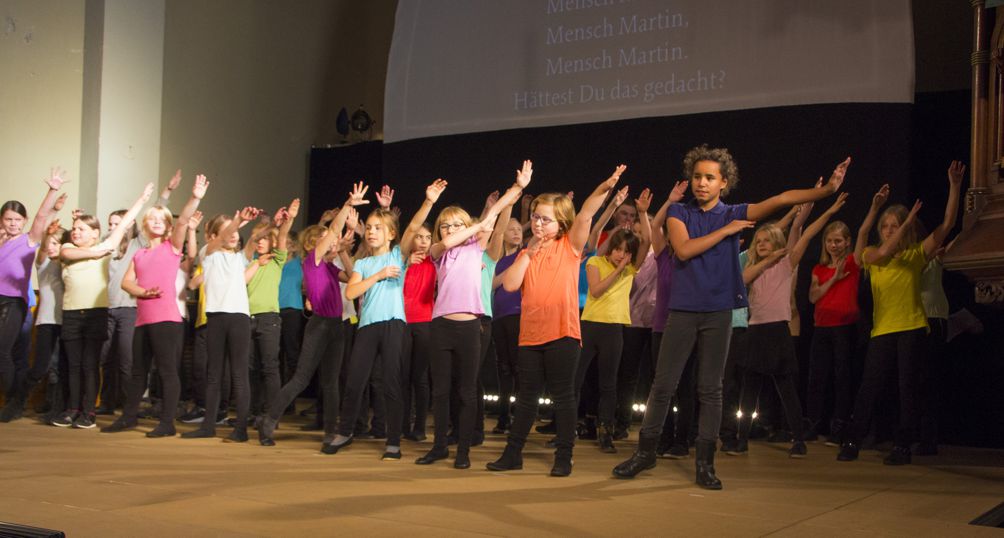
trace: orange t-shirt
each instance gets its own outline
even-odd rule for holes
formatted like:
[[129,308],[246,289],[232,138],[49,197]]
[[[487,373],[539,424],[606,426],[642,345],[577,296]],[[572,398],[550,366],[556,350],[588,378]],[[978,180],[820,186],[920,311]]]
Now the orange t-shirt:
[[[524,277],[521,290],[522,295],[519,346],[541,345],[567,336],[580,340],[578,285],[581,254],[574,251],[567,235],[541,249],[531,260]],[[527,255],[524,249],[517,258]]]

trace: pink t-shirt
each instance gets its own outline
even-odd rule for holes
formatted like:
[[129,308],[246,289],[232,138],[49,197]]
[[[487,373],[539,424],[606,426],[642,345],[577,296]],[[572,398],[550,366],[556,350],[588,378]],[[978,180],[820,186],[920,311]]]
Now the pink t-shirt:
[[137,285],[145,289],[157,287],[162,291],[159,297],[146,299],[137,298],[137,311],[136,326],[165,322],[182,322],[177,303],[178,292],[176,288],[177,275],[181,259],[181,253],[175,253],[172,244],[168,241],[163,241],[158,246],[138,250],[133,257],[133,261]]
[[754,325],[791,320],[791,296],[793,272],[789,257],[786,256],[767,269],[750,285],[749,300],[749,325]]
[[482,257],[483,251],[476,236],[464,243],[446,251],[438,260],[434,260],[437,274],[438,294],[434,303],[432,317],[434,318],[457,313],[466,313],[480,315],[484,313],[481,298],[481,274],[483,266]]

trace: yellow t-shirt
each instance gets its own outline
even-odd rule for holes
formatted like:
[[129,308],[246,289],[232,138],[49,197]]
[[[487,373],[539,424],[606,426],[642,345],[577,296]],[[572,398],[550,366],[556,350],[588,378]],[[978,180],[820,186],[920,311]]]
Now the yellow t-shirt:
[[[97,308],[107,308],[109,304],[108,292],[109,280],[109,255],[100,258],[75,261],[71,262],[63,262],[62,271],[62,278],[64,283],[63,310],[79,310]],[[78,248],[70,242],[61,246],[65,248]]]
[[[588,321],[629,325],[631,323],[629,297],[634,277],[637,271],[633,263],[626,266],[617,279],[599,298],[594,297],[591,293],[587,293],[587,301],[581,319],[584,321]],[[616,270],[616,266],[609,261],[606,256],[594,256],[587,261],[587,267],[592,266],[598,268],[600,279],[604,279]]]
[[[199,286],[197,313],[195,325],[196,328],[204,326],[207,322],[206,307],[206,302],[204,282]],[[203,270],[201,265],[198,265],[193,275],[193,278],[203,274]]]
[[[927,328],[927,320],[921,297],[921,274],[927,262],[921,242],[907,248],[897,255],[879,264],[864,264],[863,268],[869,272],[871,289],[873,297],[873,322],[872,337],[922,328]],[[865,253],[874,248],[868,247]]]

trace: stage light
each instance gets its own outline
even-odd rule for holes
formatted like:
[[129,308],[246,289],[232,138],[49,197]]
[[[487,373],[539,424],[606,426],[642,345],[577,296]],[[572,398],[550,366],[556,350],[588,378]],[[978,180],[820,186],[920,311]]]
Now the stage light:
[[752,419],[757,419],[758,415],[759,414],[755,411],[754,411],[751,416]]
[[541,405],[544,405],[545,400],[543,398],[539,398],[538,402],[540,406]]
[[550,399],[546,398],[543,401],[544,405],[551,405],[552,401]]
[[673,406],[672,410],[674,414],[679,412],[677,406]]
[[509,399],[510,403],[515,403],[516,401],[516,397],[514,396],[510,396]]
[[736,418],[739,419],[741,419],[743,415],[743,414],[741,410],[737,410],[736,414]]

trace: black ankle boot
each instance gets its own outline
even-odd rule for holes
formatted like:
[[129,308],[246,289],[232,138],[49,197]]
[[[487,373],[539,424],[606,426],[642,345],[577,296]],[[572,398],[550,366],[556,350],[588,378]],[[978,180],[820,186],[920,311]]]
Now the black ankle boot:
[[620,478],[632,478],[642,471],[654,468],[656,464],[656,457],[655,450],[658,443],[658,437],[654,437],[640,436],[638,448],[634,454],[627,460],[616,466],[612,471],[614,476]]
[[702,441],[698,440],[696,444],[696,483],[701,487],[707,489],[718,490],[722,489],[722,482],[715,476],[714,461],[714,455],[716,448],[716,443],[713,441]]
[[486,468],[491,471],[499,471],[518,470],[522,469],[523,465],[521,450],[511,443],[507,443],[503,453],[499,459],[486,465]]
[[550,472],[550,476],[557,477],[566,477],[570,475],[572,471],[572,455],[570,449],[556,451],[554,463]]
[[224,438],[223,442],[236,443],[242,443],[247,442],[249,438],[246,427],[235,427],[231,434]]
[[613,443],[613,428],[608,425],[603,425],[600,429],[598,436],[598,443],[602,452],[607,453],[616,453],[617,451]]
[[471,466],[469,454],[469,450],[458,449],[455,457],[454,466],[455,469],[467,469]]
[[176,435],[176,430],[172,422],[161,422],[152,430],[144,435],[149,438],[153,438],[172,437]]

